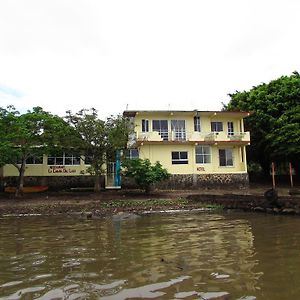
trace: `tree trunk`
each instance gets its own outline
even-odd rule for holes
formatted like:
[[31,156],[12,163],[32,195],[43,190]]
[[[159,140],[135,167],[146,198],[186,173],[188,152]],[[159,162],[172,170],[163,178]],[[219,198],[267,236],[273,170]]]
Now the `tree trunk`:
[[101,176],[99,175],[95,175],[94,190],[94,192],[100,192],[101,188],[101,181],[100,183]]
[[25,166],[26,168],[25,161],[27,161],[23,159],[20,167],[19,170],[18,186],[17,186],[15,195],[16,197],[20,197],[23,196],[24,182]]

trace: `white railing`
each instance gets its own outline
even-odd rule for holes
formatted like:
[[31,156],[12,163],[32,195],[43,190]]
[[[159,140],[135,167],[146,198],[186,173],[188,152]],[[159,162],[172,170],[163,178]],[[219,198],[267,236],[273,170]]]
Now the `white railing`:
[[200,141],[243,141],[250,142],[250,132],[235,132],[228,135],[226,132],[187,132],[182,130],[180,131],[163,131],[159,132],[155,131],[151,132],[137,132],[135,138],[136,141],[157,141],[155,142],[162,141],[191,141],[195,142]]

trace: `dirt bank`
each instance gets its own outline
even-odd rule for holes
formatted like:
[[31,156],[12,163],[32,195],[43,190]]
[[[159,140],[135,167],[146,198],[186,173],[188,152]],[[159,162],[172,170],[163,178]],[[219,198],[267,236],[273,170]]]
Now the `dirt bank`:
[[98,193],[88,192],[51,192],[36,194],[25,194],[23,198],[17,200],[12,194],[0,194],[0,216],[14,214],[12,215],[27,214],[41,214],[50,215],[62,213],[88,212],[94,215],[102,215],[113,214],[123,211],[132,211],[137,212],[147,210],[186,209],[202,208],[205,207],[239,209],[279,213],[300,214],[300,197],[296,196],[290,196],[287,188],[278,189],[279,201],[279,205],[273,208],[263,196],[268,187],[262,186],[257,186],[249,189],[232,191],[226,190],[195,190],[157,191],[149,195],[146,195],[140,191],[134,190],[109,190]]

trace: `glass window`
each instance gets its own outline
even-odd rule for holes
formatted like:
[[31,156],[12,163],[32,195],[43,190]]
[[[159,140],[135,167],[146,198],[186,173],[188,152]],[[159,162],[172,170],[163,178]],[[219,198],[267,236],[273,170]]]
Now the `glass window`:
[[211,147],[209,146],[196,146],[195,152],[196,154],[196,163],[202,164],[211,163]]
[[149,120],[144,120],[143,118],[142,123],[142,132],[149,132]]
[[171,157],[172,155],[172,164],[188,164],[188,152],[186,151],[173,151]]
[[186,140],[185,120],[171,120],[171,129],[174,134],[173,139],[176,140]]
[[43,164],[43,157],[41,156],[37,156],[39,157],[30,157],[26,159],[26,164]]
[[66,153],[64,153],[60,156],[48,156],[48,165],[80,165],[80,157],[81,156],[72,154]]
[[199,132],[201,131],[201,127],[200,118],[199,116],[195,116],[194,119],[194,131]]
[[233,154],[232,149],[219,149],[219,165],[222,166],[233,166]]
[[132,149],[128,149],[127,152],[126,158],[131,159],[135,159],[139,158],[139,153],[138,149],[134,148]]
[[227,122],[228,131],[228,135],[234,135],[234,126],[233,122]]
[[211,122],[211,131],[214,132],[218,132],[223,131],[223,123],[221,122]]
[[159,133],[163,140],[168,140],[168,121],[166,120],[153,120],[152,123],[152,130],[155,131],[159,132]]

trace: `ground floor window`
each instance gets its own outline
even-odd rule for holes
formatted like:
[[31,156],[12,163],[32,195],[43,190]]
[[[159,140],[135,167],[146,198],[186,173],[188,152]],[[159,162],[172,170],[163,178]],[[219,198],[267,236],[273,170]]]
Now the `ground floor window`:
[[233,166],[233,153],[232,149],[228,148],[229,149],[219,149],[219,165],[222,166]]
[[81,159],[79,155],[76,155],[68,153],[63,153],[62,155],[58,156],[48,156],[48,165],[80,165],[80,159]]
[[211,163],[211,147],[209,146],[196,146],[195,150],[196,158],[196,163],[200,164],[204,164]]
[[139,157],[139,153],[138,149],[134,148],[132,149],[128,149],[126,152],[126,158],[129,159],[138,159]]
[[[27,158],[25,163],[28,164],[43,164],[43,156],[31,156]],[[17,164],[21,164],[22,163],[20,157],[17,161]]]
[[173,151],[172,154],[172,164],[188,164],[188,152],[186,151]]

